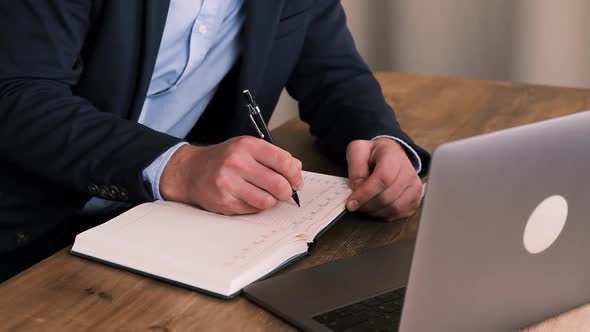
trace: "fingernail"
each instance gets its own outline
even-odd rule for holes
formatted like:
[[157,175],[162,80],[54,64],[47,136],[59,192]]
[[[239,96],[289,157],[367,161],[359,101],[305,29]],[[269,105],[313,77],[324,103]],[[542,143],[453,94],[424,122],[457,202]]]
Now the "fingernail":
[[358,209],[359,205],[358,201],[354,200],[352,200],[347,203],[347,209],[352,212]]

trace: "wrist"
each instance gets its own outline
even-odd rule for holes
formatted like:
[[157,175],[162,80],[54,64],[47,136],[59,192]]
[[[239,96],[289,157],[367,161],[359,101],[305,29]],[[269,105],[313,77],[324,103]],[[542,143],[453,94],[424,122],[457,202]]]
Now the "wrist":
[[190,161],[193,157],[193,156],[202,148],[188,144],[187,145],[181,146],[172,156],[165,167],[160,178],[160,183],[159,187],[161,196],[166,200],[184,202],[188,191],[188,184],[187,177]]
[[398,145],[404,152],[418,174],[422,171],[422,162],[420,157],[414,148],[412,148],[409,144],[402,140],[394,136],[382,135],[383,136],[378,136],[372,139],[374,142],[382,140],[388,141],[392,141]]
[[398,149],[404,151],[404,149],[401,144],[397,141],[388,137],[380,137],[374,140],[374,141],[376,145],[393,146]]

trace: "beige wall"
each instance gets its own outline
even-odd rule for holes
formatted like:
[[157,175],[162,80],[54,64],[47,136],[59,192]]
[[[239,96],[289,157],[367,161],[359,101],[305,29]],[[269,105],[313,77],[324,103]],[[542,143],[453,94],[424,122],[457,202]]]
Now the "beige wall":
[[515,32],[515,51],[511,62],[512,70],[508,79],[513,80],[546,84],[585,87],[590,88],[590,0],[522,0],[516,2],[515,10],[518,12],[519,24]]
[[[590,20],[590,1],[586,0],[353,0],[342,0],[348,19],[348,23],[361,54],[373,70],[390,70],[448,76],[527,82],[555,85],[590,87]],[[285,95],[281,100],[270,124],[274,127],[296,115],[296,103]]]

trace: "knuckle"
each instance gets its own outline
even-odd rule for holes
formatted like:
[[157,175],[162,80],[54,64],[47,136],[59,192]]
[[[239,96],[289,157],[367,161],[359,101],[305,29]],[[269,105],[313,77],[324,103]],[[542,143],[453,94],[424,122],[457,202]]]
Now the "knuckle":
[[423,187],[422,186],[422,182],[420,178],[417,174],[414,168],[410,168],[410,172],[411,176],[410,180],[412,184],[412,186],[419,188]]
[[390,186],[393,182],[394,181],[391,181],[388,175],[384,175],[387,174],[387,173],[379,175],[376,180],[377,185],[380,190],[384,190]]
[[391,186],[395,183],[398,174],[393,172],[387,171],[385,172],[383,172],[382,178],[386,188]]
[[279,162],[279,168],[283,174],[288,174],[290,170],[290,164],[289,160],[283,159]]
[[412,191],[413,195],[414,195],[412,200],[415,201],[420,202],[423,188],[421,183],[412,186]]
[[225,192],[230,190],[231,188],[231,182],[228,176],[220,175],[214,180],[215,185],[221,192]]
[[231,215],[235,214],[233,203],[231,199],[223,197],[218,202],[218,209],[221,214],[227,215]]
[[405,211],[400,213],[399,212],[397,219],[402,219],[410,217],[413,213],[409,211]]
[[297,159],[293,159],[293,162],[291,166],[292,178],[297,181],[298,181],[302,174],[302,162]]
[[404,213],[405,217],[410,217],[415,214],[417,210],[412,208],[407,210],[406,209],[406,213]]
[[291,187],[284,181],[278,181],[272,186],[274,186],[273,191],[273,196],[274,196],[279,199],[279,200],[284,201],[288,200],[291,196]]
[[256,139],[252,137],[248,136],[240,136],[232,139],[231,143],[228,147],[227,151],[227,155],[234,155],[242,153],[251,151],[255,148],[256,144]]
[[289,201],[291,198],[292,194],[292,190],[289,186],[289,188],[281,192],[280,197],[281,200],[284,201]]
[[359,140],[352,140],[348,145],[346,151],[346,155],[348,161],[353,153],[354,154],[357,150],[361,149],[363,145],[363,141]]
[[230,210],[225,211],[225,210],[220,213],[226,216],[233,216],[237,214],[235,213]]
[[268,209],[272,207],[276,204],[276,199],[275,199],[269,195],[266,196],[261,198],[258,204],[259,208],[263,209],[264,210]]
[[420,208],[422,201],[420,195],[418,194],[415,200],[412,201],[412,206],[417,210],[419,208]]
[[362,140],[354,140],[350,142],[348,146],[348,150],[355,150],[364,147],[366,142]]
[[241,136],[236,138],[235,140],[235,144],[240,147],[243,148],[247,148],[253,146],[253,145],[255,142],[255,138],[250,136],[244,135],[246,136]]
[[285,185],[281,179],[277,179],[275,178],[276,179],[271,179],[270,185],[270,189],[275,196],[280,198],[284,198],[285,186]]
[[397,213],[401,213],[403,210],[404,206],[399,201],[395,201],[390,204],[391,210]]
[[387,206],[389,203],[389,199],[384,194],[380,194],[375,197],[375,202],[380,206]]
[[237,153],[233,153],[228,155],[223,159],[222,164],[222,168],[235,169],[242,169],[244,166],[244,159]]
[[288,172],[291,168],[291,163],[293,158],[288,154],[276,153],[275,157],[277,169],[279,172],[284,174]]
[[295,159],[296,161],[296,167],[298,171],[301,171],[302,169],[302,164],[301,160],[297,159]]

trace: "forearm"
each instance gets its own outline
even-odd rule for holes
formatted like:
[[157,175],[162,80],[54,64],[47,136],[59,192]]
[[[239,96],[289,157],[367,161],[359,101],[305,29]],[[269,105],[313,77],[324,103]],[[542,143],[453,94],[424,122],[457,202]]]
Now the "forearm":
[[375,137],[384,135],[396,137],[404,142],[418,154],[424,165],[428,164],[429,154],[419,147],[402,131],[393,111],[386,102],[379,84],[357,51],[351,35],[346,25],[344,12],[339,1],[329,0],[318,4],[309,25],[306,39],[297,65],[290,78],[287,86],[289,93],[299,101],[301,118],[309,124],[312,134],[317,137],[321,149],[329,158],[344,164],[346,147],[352,140],[370,140]]
[[95,195],[90,189],[91,185],[104,186],[116,186],[126,191],[129,202],[140,202],[152,199],[151,188],[145,184],[142,175],[142,170],[164,151],[181,140],[159,133],[139,124],[118,118],[108,113],[99,111],[89,102],[83,98],[73,95],[67,85],[51,80],[17,79],[0,80],[0,154],[9,162],[31,173],[45,178],[57,184]]

